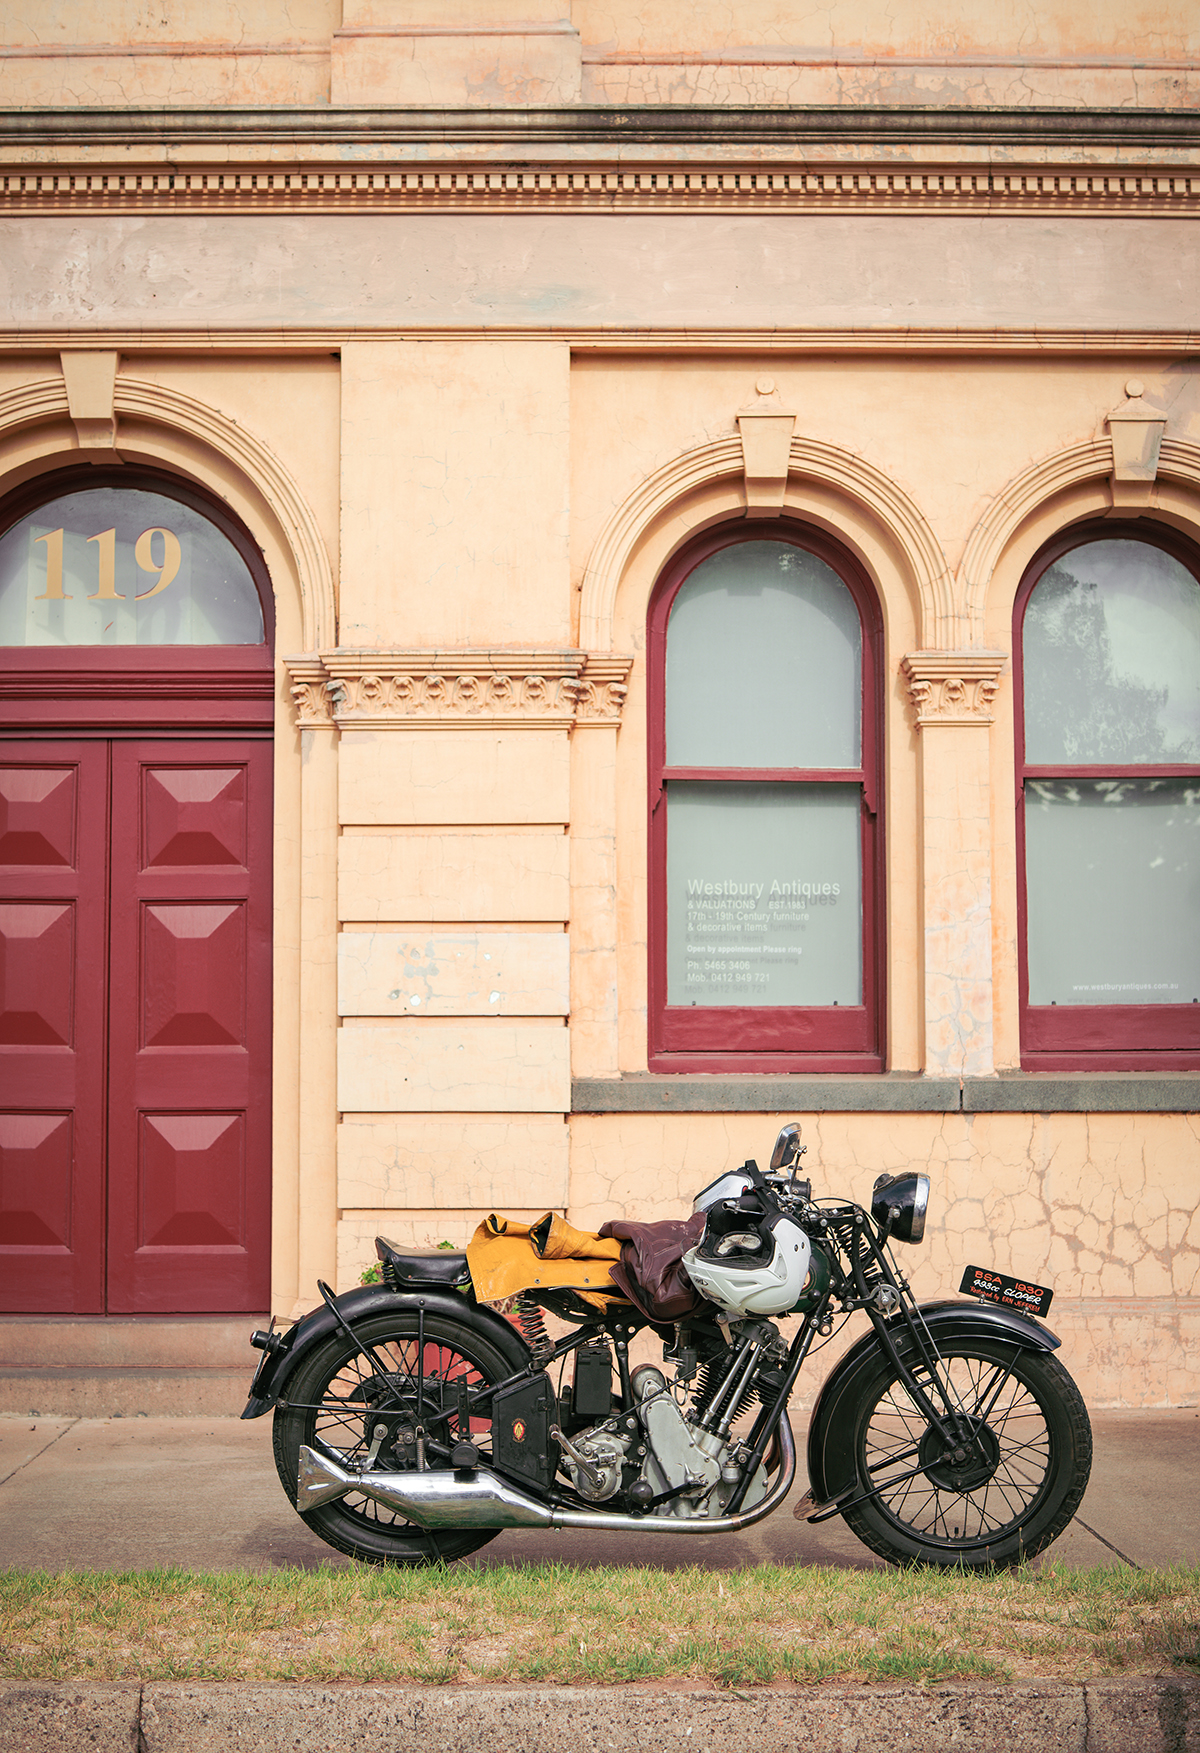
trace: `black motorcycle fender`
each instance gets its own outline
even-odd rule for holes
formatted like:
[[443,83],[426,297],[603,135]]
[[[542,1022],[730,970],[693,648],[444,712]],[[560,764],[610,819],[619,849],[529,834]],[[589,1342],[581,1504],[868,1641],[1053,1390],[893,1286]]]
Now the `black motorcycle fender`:
[[[877,1367],[881,1356],[879,1341],[873,1331],[863,1335],[840,1362],[822,1388],[809,1425],[807,1460],[812,1495],[817,1504],[831,1503],[853,1489],[857,1480],[850,1417],[863,1379]],[[920,1313],[936,1344],[974,1338],[985,1338],[1011,1344],[1016,1349],[1052,1351],[1062,1343],[1056,1335],[1029,1316],[994,1305],[945,1300],[918,1306]],[[897,1349],[906,1361],[914,1346],[907,1328],[896,1322],[892,1328]]]
[[[427,1313],[447,1317],[490,1341],[504,1356],[515,1374],[532,1362],[529,1348],[514,1327],[490,1310],[441,1289],[397,1293],[385,1286],[364,1286],[339,1295],[335,1300],[343,1319],[351,1325],[380,1314],[424,1308]],[[277,1349],[264,1354],[254,1378],[242,1419],[255,1419],[270,1410],[284,1394],[288,1382],[313,1349],[340,1327],[331,1309],[324,1302],[284,1333]]]

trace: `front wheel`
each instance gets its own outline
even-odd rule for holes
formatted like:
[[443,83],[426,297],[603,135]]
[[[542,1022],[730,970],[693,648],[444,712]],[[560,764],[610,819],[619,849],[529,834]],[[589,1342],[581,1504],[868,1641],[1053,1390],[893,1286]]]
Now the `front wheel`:
[[[443,1450],[457,1438],[469,1438],[489,1458],[490,1420],[462,1412],[466,1392],[505,1380],[513,1370],[496,1347],[466,1325],[434,1313],[425,1316],[422,1353],[416,1312],[399,1311],[374,1316],[354,1324],[354,1333],[370,1351],[369,1358],[338,1330],[316,1347],[287,1386],[287,1404],[275,1409],[274,1449],[278,1475],[294,1505],[296,1498],[300,1448],[304,1444],[353,1468],[369,1463],[376,1471],[406,1471],[417,1465],[418,1377],[423,1426],[442,1411],[453,1416],[439,1427]],[[460,1559],[490,1541],[500,1529],[426,1530],[364,1494],[352,1492],[303,1513],[303,1519],[326,1543],[356,1558],[377,1564],[418,1565]]]
[[[859,1491],[874,1490],[876,1494],[843,1513],[853,1532],[872,1550],[894,1563],[973,1568],[1009,1567],[1044,1550],[1065,1529],[1081,1503],[1090,1473],[1093,1440],[1084,1400],[1068,1373],[1053,1357],[982,1338],[949,1344],[937,1373],[957,1419],[956,1438],[949,1447],[912,1400],[892,1365],[884,1361],[866,1382],[851,1412]],[[912,1372],[939,1412],[945,1402],[930,1374],[919,1366]]]

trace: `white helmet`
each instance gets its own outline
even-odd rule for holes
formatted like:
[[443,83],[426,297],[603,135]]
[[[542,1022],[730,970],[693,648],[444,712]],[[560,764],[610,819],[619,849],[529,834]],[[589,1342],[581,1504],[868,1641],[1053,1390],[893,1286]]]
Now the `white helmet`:
[[770,1202],[752,1193],[746,1196],[721,1200],[708,1208],[708,1219],[700,1244],[684,1253],[682,1263],[694,1287],[729,1314],[739,1318],[750,1315],[770,1316],[786,1313],[800,1303],[811,1260],[811,1246],[805,1231]]

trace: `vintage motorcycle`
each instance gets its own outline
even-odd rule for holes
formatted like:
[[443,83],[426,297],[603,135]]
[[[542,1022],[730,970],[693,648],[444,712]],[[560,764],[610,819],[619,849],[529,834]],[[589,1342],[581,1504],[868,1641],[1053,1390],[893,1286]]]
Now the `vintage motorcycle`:
[[[834,1332],[835,1319],[861,1310],[871,1325],[831,1372],[812,1412],[806,1448],[810,1490],[794,1512],[816,1523],[840,1514],[862,1542],[889,1561],[975,1568],[1010,1566],[1045,1549],[1078,1511],[1091,1470],[1091,1429],[1080,1391],[1052,1353],[1060,1342],[1040,1321],[1052,1293],[983,1268],[968,1268],[960,1288],[984,1300],[915,1303],[890,1245],[922,1241],[930,1183],[924,1173],[881,1176],[870,1207],[813,1198],[810,1181],[799,1179],[799,1126],[781,1131],[766,1175],[752,1162],[720,1177],[698,1196],[691,1220],[643,1225],[618,1221],[586,1234],[551,1213],[532,1227],[490,1217],[465,1252],[404,1253],[377,1239],[382,1282],[337,1296],[320,1283],[321,1305],[286,1332],[256,1332],[250,1342],[263,1352],[243,1418],[274,1410],[274,1455],[285,1491],[307,1524],[333,1547],[371,1563],[422,1564],[466,1556],[507,1528],[613,1529],[680,1537],[736,1531],[771,1515],[789,1495],[797,1464],[786,1404],[805,1360]],[[664,1367],[629,1362],[636,1334],[660,1338]],[[789,1343],[771,1317],[800,1317]],[[568,1331],[556,1340],[546,1328],[546,1312]]]

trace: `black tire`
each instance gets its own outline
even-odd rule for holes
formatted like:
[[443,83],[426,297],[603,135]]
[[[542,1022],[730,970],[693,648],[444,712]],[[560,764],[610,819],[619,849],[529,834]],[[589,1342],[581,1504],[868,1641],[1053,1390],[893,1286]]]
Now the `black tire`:
[[[946,1344],[940,1373],[957,1397],[976,1437],[960,1461],[944,1457],[942,1443],[886,1361],[866,1382],[850,1414],[860,1491],[884,1484],[879,1494],[844,1512],[846,1522],[864,1545],[891,1562],[977,1569],[1012,1566],[1043,1551],[1065,1529],[1081,1503],[1089,1478],[1092,1450],[1091,1428],[1084,1402],[1070,1375],[1053,1357],[984,1338]],[[928,1389],[928,1377],[917,1369],[918,1380]],[[900,1477],[928,1463],[910,1479]]]
[[[365,1462],[374,1428],[386,1422],[390,1434],[372,1464],[377,1471],[404,1471],[415,1465],[415,1450],[392,1445],[415,1416],[418,1316],[415,1310],[376,1315],[354,1324],[354,1333],[370,1347],[388,1374],[384,1381],[343,1333],[335,1332],[313,1351],[286,1385],[287,1406],[276,1408],[273,1427],[275,1462],[285,1490],[295,1505],[300,1447],[305,1444],[355,1466]],[[351,1493],[303,1513],[303,1519],[326,1543],[355,1558],[376,1564],[425,1565],[462,1558],[492,1540],[500,1529],[425,1530],[362,1493]],[[511,1365],[488,1339],[443,1315],[426,1314],[424,1328],[423,1402],[425,1411],[458,1408],[458,1384],[464,1380],[470,1387],[502,1381],[513,1373]],[[469,1435],[486,1462],[490,1454],[490,1421],[472,1416]],[[455,1419],[452,1442],[460,1435]]]

